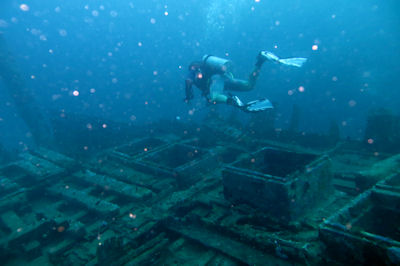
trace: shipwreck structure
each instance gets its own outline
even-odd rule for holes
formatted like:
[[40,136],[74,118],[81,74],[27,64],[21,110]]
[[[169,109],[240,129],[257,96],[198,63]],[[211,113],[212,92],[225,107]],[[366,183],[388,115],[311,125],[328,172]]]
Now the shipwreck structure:
[[144,134],[124,143],[101,149],[85,160],[41,147],[19,155],[19,159],[0,167],[0,258],[6,264],[75,265],[154,265],[160,264],[213,265],[311,265],[334,264],[338,265],[359,264],[394,265],[399,263],[400,185],[397,155],[387,153],[376,153],[363,148],[363,143],[347,141],[332,149],[313,150],[292,142],[288,143],[272,139],[253,138],[251,133],[217,118],[199,126],[196,134]]

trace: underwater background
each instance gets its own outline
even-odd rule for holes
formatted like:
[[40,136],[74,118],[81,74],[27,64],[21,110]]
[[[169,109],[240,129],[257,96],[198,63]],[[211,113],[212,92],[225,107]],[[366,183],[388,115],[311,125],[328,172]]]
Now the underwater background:
[[[0,260],[7,265],[378,265],[400,265],[400,259],[400,51],[400,2],[396,0],[321,1],[317,0],[83,0],[0,0]],[[308,60],[300,69],[264,62],[254,90],[234,93],[245,102],[265,98],[270,100],[274,108],[265,112],[247,113],[226,104],[210,105],[196,88],[192,102],[185,103],[185,83],[190,62],[202,60],[203,55],[213,55],[230,60],[234,77],[246,79],[252,71],[260,51],[270,51],[282,58],[302,57]]]
[[[187,106],[183,103],[184,93],[184,80],[189,62],[198,60],[205,54],[212,54],[233,60],[235,77],[245,78],[250,71],[260,50],[269,50],[282,57],[302,56],[308,58],[307,64],[301,69],[286,69],[272,64],[264,66],[255,90],[238,95],[247,101],[267,96],[276,106],[279,114],[278,127],[287,128],[293,105],[297,105],[301,111],[301,129],[307,132],[327,132],[331,120],[338,123],[343,137],[361,138],[369,109],[384,107],[398,114],[399,91],[395,88],[399,82],[399,3],[395,1],[336,1],[329,3],[318,1],[244,1],[118,1],[113,3],[97,1],[1,1],[1,25],[2,50],[13,55],[14,65],[44,111],[65,112],[94,116],[138,124],[147,123],[161,119],[173,120],[178,116],[184,120],[201,118],[201,111],[189,115],[187,110],[205,105],[197,93],[195,106]],[[12,100],[1,83],[1,137],[3,145],[14,147],[20,146],[19,142],[30,143],[26,135],[27,130],[19,119]],[[305,88],[304,92],[297,91],[301,85]],[[72,95],[75,90],[79,92],[78,96]]]

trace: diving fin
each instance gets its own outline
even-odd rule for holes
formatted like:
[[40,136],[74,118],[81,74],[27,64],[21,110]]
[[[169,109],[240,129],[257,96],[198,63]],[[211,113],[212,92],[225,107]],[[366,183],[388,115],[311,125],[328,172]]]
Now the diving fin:
[[298,67],[302,67],[302,66],[307,60],[307,58],[288,58],[286,59],[279,59],[278,62],[285,65]]
[[258,57],[261,62],[263,62],[266,60],[274,62],[277,62],[285,65],[298,67],[302,67],[302,66],[307,60],[307,58],[291,58],[281,59],[276,55],[271,52],[267,51],[261,51]]
[[260,99],[258,100],[252,101],[247,103],[243,108],[244,111],[249,112],[258,112],[263,111],[268,109],[272,109],[273,107],[272,103],[267,99]]

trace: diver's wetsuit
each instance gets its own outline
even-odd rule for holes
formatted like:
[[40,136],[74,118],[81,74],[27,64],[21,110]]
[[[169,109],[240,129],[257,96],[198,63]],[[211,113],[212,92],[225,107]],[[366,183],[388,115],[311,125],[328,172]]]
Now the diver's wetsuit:
[[[218,72],[207,66],[205,60],[197,62],[192,62],[189,67],[189,72],[185,81],[185,86],[186,96],[185,101],[190,101],[193,97],[193,90],[192,86],[194,85],[202,91],[202,95],[206,97],[209,102],[222,103],[226,103],[241,107],[241,105],[232,100],[232,96],[228,96],[224,91],[248,91],[253,89],[260,72],[262,64],[266,60],[259,56],[252,72],[247,80],[239,79],[234,78],[231,72],[227,69]],[[211,91],[213,82],[212,77],[218,74],[223,81],[223,91],[215,92]]]
[[231,72],[229,71],[230,61],[225,59],[213,56],[207,55],[204,56],[202,61],[192,62],[189,67],[189,72],[185,82],[186,88],[185,86],[186,96],[185,101],[188,102],[193,98],[193,84],[202,91],[202,95],[206,97],[209,102],[218,103],[227,103],[239,108],[244,111],[249,112],[257,112],[269,109],[273,107],[269,100],[265,98],[259,100],[251,101],[245,104],[236,96],[226,93],[226,91],[248,91],[253,89],[260,72],[263,63],[268,60],[269,61],[289,66],[300,67],[307,61],[307,58],[298,57],[288,58],[280,58],[271,52],[261,50],[257,57],[257,61],[252,71],[247,80],[238,79],[234,78]]

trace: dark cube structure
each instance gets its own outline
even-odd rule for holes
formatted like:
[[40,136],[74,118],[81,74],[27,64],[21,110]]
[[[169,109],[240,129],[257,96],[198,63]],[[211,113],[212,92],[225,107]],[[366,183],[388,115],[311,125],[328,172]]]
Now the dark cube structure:
[[267,147],[246,158],[235,162],[231,165],[225,166],[223,170],[223,181],[225,198],[236,204],[243,203],[250,205],[264,212],[281,221],[286,222],[294,221],[316,207],[325,199],[330,195],[333,190],[331,182],[332,180],[331,165],[328,157],[307,153],[303,153]]
[[168,145],[168,142],[159,138],[149,137],[147,138],[142,138],[128,144],[123,145],[116,148],[111,152],[111,156],[117,160],[128,161],[133,159],[145,153],[149,152],[154,151],[164,146]]
[[216,154],[212,152],[212,151],[189,145],[177,143],[144,155],[132,161],[131,165],[136,169],[144,172],[160,176],[174,177],[177,181],[179,185],[184,187],[193,184],[200,176],[200,175],[216,168],[218,164],[216,158]]
[[326,244],[327,250],[330,256],[339,262],[347,264],[360,265],[399,265],[400,259],[400,174],[394,174],[378,183],[373,189],[368,190],[361,194],[349,204],[326,220],[320,227],[320,239]]

